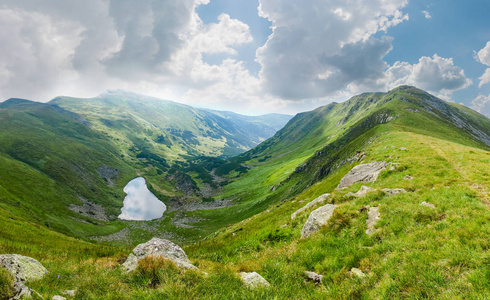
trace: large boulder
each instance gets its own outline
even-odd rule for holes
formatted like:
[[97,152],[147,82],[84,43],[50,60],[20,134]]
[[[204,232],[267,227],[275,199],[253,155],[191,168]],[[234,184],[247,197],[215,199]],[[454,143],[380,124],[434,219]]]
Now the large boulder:
[[158,238],[154,238],[149,241],[145,243],[138,245],[133,251],[122,266],[128,273],[136,269],[138,264],[138,260],[148,256],[160,256],[172,261],[180,268],[185,269],[198,269],[193,265],[191,264],[187,256],[182,248],[168,240]]
[[331,204],[327,204],[315,210],[311,213],[304,226],[302,230],[301,238],[306,238],[315,233],[323,226],[325,225],[333,214],[336,207],[336,205]]
[[321,203],[325,201],[330,194],[326,193],[318,197],[312,201],[296,211],[291,215],[291,220],[293,220],[296,216],[298,214],[319,203]]
[[242,272],[239,274],[241,279],[245,284],[247,286],[251,288],[255,288],[260,287],[260,286],[265,287],[270,285],[268,281],[263,278],[262,276],[255,272],[249,272],[251,273],[246,272]]
[[374,182],[378,177],[381,171],[386,168],[386,163],[382,161],[375,161],[370,163],[365,164],[361,164],[351,169],[341,180],[337,188],[337,189],[341,189],[352,185],[360,182],[365,183]]
[[46,268],[36,260],[30,257],[23,256],[15,254],[5,254],[0,256],[0,267],[4,268],[10,272],[14,278],[14,287],[16,295],[13,299],[21,299],[25,297],[29,297],[33,294],[38,294],[26,286],[25,283],[29,281],[42,279],[47,272],[48,272]]

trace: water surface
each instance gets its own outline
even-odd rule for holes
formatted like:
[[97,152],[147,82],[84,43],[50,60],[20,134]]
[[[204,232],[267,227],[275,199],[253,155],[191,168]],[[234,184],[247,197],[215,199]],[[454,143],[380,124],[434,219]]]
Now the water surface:
[[122,210],[121,208],[121,213],[117,218],[124,220],[151,220],[161,218],[166,209],[166,205],[157,198],[147,187],[145,179],[143,177],[139,177],[132,180],[125,186],[124,191],[127,195],[124,200]]

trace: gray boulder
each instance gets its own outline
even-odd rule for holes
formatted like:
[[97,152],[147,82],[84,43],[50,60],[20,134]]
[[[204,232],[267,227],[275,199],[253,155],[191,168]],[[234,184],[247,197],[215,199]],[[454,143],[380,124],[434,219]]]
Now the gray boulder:
[[400,188],[392,189],[384,188],[383,190],[386,194],[390,195],[394,195],[402,193],[406,193],[407,191],[404,189]]
[[368,218],[366,222],[367,223],[367,227],[366,234],[370,235],[374,232],[376,223],[380,220],[380,216],[379,209],[378,207],[370,207],[368,211]]
[[304,226],[302,230],[301,238],[306,238],[315,233],[323,226],[326,224],[333,214],[336,207],[336,205],[331,204],[327,204],[315,210],[311,213]]
[[182,248],[168,240],[158,238],[154,238],[149,241],[145,243],[139,245],[134,249],[132,255],[131,253],[124,264],[122,265],[126,272],[130,272],[136,269],[138,264],[138,260],[148,256],[160,256],[172,261],[180,268],[185,269],[198,269],[193,265],[191,264],[185,253]]
[[296,216],[298,214],[319,203],[321,203],[325,201],[330,194],[326,193],[328,194],[324,194],[318,197],[303,207],[294,212],[291,216],[291,220],[293,220]]
[[25,297],[29,297],[33,294],[37,294],[38,293],[28,287],[24,284],[29,281],[42,279],[47,272],[47,269],[43,266],[36,260],[30,257],[23,256],[15,254],[5,254],[0,256],[0,267],[4,268],[10,272],[14,278],[14,287],[16,295],[13,299],[21,299]]
[[316,286],[322,282],[323,275],[318,274],[313,272],[307,271],[304,272],[304,273],[308,280],[314,282]]
[[361,186],[360,190],[358,192],[354,193],[350,192],[345,195],[349,196],[362,197],[366,195],[368,193],[374,190],[373,188],[365,186]]
[[374,182],[378,177],[381,171],[385,169],[386,163],[382,161],[375,161],[370,163],[365,164],[361,164],[351,169],[341,180],[337,188],[337,189],[341,189],[352,185],[360,182],[365,183]]
[[407,175],[402,179],[407,180],[411,180],[414,178],[412,176],[408,175]]
[[241,279],[245,284],[247,286],[251,288],[264,287],[270,286],[269,282],[262,277],[262,276],[255,272],[249,272],[251,273],[246,272],[242,272],[239,274]]
[[56,295],[52,297],[52,300],[66,300],[66,298],[62,296]]

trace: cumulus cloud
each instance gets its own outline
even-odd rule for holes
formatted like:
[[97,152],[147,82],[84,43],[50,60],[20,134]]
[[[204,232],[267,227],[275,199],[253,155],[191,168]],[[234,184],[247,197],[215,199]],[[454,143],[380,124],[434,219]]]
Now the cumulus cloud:
[[454,65],[452,58],[442,58],[436,54],[432,57],[420,57],[418,64],[410,64],[406,62],[397,62],[388,68],[385,76],[380,82],[381,84],[391,88],[404,84],[416,86],[420,88],[437,94],[448,95],[457,90],[465,88],[471,85],[472,81],[465,76],[464,70]]
[[[391,48],[391,38],[373,39],[375,33],[386,30],[409,18],[400,11],[408,2],[404,0],[339,1],[329,0],[316,0],[305,5],[303,2],[278,0],[260,0],[259,13],[271,21],[273,32],[266,44],[257,50],[257,61],[262,65],[261,78],[265,90],[280,97],[288,99],[298,99],[314,97],[322,97],[339,92],[354,80],[363,80],[368,77],[379,78],[387,64],[381,59]],[[366,76],[361,79],[358,73]]]
[[252,41],[249,26],[225,14],[220,15],[217,23],[203,24],[195,11],[197,5],[206,4],[210,0],[147,0],[143,1],[125,0],[43,1],[42,5],[33,0],[4,0],[0,12],[0,38],[2,45],[0,52],[0,97],[23,97],[39,100],[46,100],[59,94],[70,94],[80,96],[92,96],[106,89],[125,88],[145,93],[155,94],[171,87],[175,90],[184,90],[212,84],[218,77],[213,74],[220,71],[228,74],[236,68],[226,64],[215,66],[205,64],[202,60],[202,53],[222,53],[232,56],[236,54],[235,47]]
[[[475,52],[475,59],[479,62],[487,66],[490,66],[490,42],[489,40],[484,48],[477,52]],[[484,74],[480,77],[479,78],[480,81],[479,86],[480,88],[484,85],[490,82],[490,68],[487,68]]]
[[486,96],[481,94],[473,100],[471,104],[471,108],[478,112],[490,117],[490,95]]

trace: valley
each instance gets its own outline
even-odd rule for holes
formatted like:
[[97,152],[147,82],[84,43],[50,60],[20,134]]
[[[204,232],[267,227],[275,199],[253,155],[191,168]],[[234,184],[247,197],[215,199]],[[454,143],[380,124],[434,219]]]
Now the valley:
[[[46,299],[76,288],[75,299],[216,299],[366,299],[411,298],[468,299],[490,294],[489,248],[490,119],[461,105],[443,101],[415,87],[401,86],[386,93],[364,93],[341,103],[332,103],[295,116],[279,115],[252,117],[200,109],[120,91],[89,99],[59,97],[46,104],[13,98],[0,104],[0,253],[16,253],[36,258],[49,270],[48,276],[27,285]],[[126,274],[120,267],[136,245],[147,242],[155,236],[181,245],[196,269],[184,270],[165,260],[142,260],[135,271]],[[147,221],[126,221],[119,219],[125,195],[123,188],[136,177],[143,177],[149,189],[167,208],[162,217]],[[374,180],[358,181],[339,189],[339,182],[355,168],[379,161],[382,165]],[[311,212],[326,205],[336,206],[327,220],[305,239],[301,234]],[[258,272],[271,286],[244,287],[239,272]],[[321,274],[324,278],[313,282],[305,277],[305,271]],[[378,214],[374,221],[369,221],[375,210]]]

